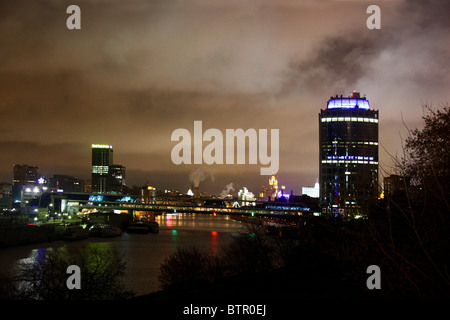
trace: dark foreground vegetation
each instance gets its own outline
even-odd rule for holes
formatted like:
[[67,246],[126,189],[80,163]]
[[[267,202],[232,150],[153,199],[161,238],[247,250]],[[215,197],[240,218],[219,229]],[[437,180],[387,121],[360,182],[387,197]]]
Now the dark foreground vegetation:
[[[371,220],[343,223],[323,218],[313,218],[314,222],[310,221],[301,227],[301,237],[297,239],[285,239],[275,236],[267,236],[261,227],[250,227],[249,232],[236,237],[224,248],[218,257],[194,248],[178,248],[161,266],[159,278],[163,291],[135,298],[149,300],[174,300],[183,301],[192,299],[226,301],[234,299],[243,300],[275,301],[297,299],[447,299],[450,291],[447,280],[435,269],[439,267],[445,268],[448,264],[448,252],[441,248],[439,252],[427,246],[433,253],[432,261],[427,259],[419,242],[414,242],[408,239],[394,248],[387,248],[391,239],[385,238],[384,243],[380,243],[378,237],[374,239]],[[374,264],[379,265],[381,272],[381,289],[368,289],[366,283],[368,278],[367,267]]]
[[[45,300],[49,301],[58,300],[116,300],[129,298],[135,296],[133,292],[124,289],[122,278],[124,274],[126,264],[117,251],[97,244],[89,244],[82,248],[74,248],[62,247],[38,251],[34,257],[28,261],[23,261],[13,270],[8,274],[0,274],[0,300]],[[67,281],[72,272],[67,272],[69,265],[77,265],[80,269],[81,290],[68,290]]]

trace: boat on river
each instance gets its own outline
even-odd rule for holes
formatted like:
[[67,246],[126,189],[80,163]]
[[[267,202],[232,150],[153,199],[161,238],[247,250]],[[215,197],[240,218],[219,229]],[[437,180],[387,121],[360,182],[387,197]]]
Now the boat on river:
[[130,224],[127,228],[127,233],[140,233],[144,234],[151,233],[158,233],[159,231],[159,225],[157,222],[151,221],[147,221],[149,222],[135,222]]
[[63,239],[69,241],[87,239],[88,237],[88,230],[79,225],[70,225],[68,226],[67,226],[63,234]]
[[107,224],[102,224],[98,223],[93,225],[89,228],[89,236],[94,237],[103,237],[101,238],[108,237],[116,237],[121,235],[123,231],[119,228],[115,226]]

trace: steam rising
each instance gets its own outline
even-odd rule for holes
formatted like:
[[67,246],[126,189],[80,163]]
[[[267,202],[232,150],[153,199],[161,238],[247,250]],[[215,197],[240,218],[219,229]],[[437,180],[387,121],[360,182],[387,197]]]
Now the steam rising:
[[224,198],[228,196],[231,192],[235,190],[234,185],[233,183],[230,183],[225,186],[225,189],[223,189],[220,195],[221,198]]
[[198,187],[201,181],[205,180],[208,176],[210,177],[212,181],[214,181],[214,177],[212,173],[206,172],[203,170],[199,168],[195,168],[190,172],[189,177],[190,182],[193,183],[194,187]]

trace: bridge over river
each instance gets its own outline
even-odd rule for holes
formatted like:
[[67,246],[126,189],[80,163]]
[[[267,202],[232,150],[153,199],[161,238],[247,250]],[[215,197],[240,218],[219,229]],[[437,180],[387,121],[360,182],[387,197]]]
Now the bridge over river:
[[143,203],[140,197],[124,195],[102,195],[83,193],[62,193],[58,194],[50,194],[44,197],[39,200],[39,208],[53,212],[59,212],[65,214],[75,214],[81,212],[127,213],[133,216],[151,213],[157,214],[166,213],[201,213],[252,216],[283,215],[313,215],[319,212],[319,208],[312,208],[301,203],[279,202],[251,202],[225,201],[221,199],[189,199],[183,198],[177,199],[161,198]]

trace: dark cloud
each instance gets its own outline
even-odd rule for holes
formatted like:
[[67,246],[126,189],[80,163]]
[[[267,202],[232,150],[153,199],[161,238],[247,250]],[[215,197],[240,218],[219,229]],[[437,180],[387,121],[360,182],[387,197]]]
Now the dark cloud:
[[[435,68],[420,70],[412,75],[410,79],[420,85],[434,86],[434,84],[445,85],[448,80],[448,72],[449,48],[446,44],[449,40],[450,23],[447,14],[450,10],[450,2],[439,0],[431,1],[412,0],[400,2],[397,8],[393,8],[390,13],[394,17],[386,19],[384,3],[380,4],[381,8],[382,26],[380,30],[372,31],[362,28],[355,31],[325,37],[321,42],[305,56],[291,60],[284,74],[284,81],[279,95],[281,96],[295,92],[323,92],[323,88],[327,88],[331,91],[344,92],[354,87],[365,76],[375,71],[372,63],[378,60],[380,56],[396,50],[406,58],[410,51],[414,57],[416,52],[420,52],[419,58],[423,59],[422,63],[429,64],[434,61]],[[375,68],[384,69],[383,64],[377,64]],[[396,67],[387,64],[387,68]]]
[[450,2],[443,0],[409,0],[405,1],[402,1],[398,11],[403,18],[402,20],[404,24],[411,26],[418,26],[422,29],[427,29],[433,26],[438,25],[446,28],[450,28],[450,21],[448,18],[448,12],[450,12]]
[[304,58],[300,61],[291,61],[286,76],[285,83],[282,88],[281,95],[288,94],[292,91],[301,92],[308,91],[319,92],[323,92],[323,88],[331,88],[338,92],[343,92],[348,91],[348,88],[353,88],[357,81],[369,71],[367,68],[368,61],[374,58],[382,49],[375,39],[354,34],[350,36],[335,36],[324,39],[321,43],[306,59]]
[[0,171],[1,181],[12,182],[13,164],[20,164],[37,165],[40,169],[40,174],[44,176],[49,176],[53,174],[65,174],[74,175],[85,179],[89,174],[86,170],[86,163],[90,163],[90,146],[83,145],[70,142],[51,144],[45,144],[42,139],[36,139],[37,141],[0,141],[0,164],[1,162]]

